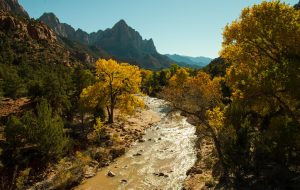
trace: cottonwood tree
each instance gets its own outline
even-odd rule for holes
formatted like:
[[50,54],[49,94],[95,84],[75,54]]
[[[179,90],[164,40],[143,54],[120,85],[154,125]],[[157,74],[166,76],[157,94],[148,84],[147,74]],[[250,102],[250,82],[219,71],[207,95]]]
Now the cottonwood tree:
[[[261,173],[263,167],[271,163],[276,164],[288,171],[292,163],[297,157],[296,152],[300,150],[299,141],[300,133],[299,129],[300,107],[300,45],[298,42],[300,38],[300,12],[294,9],[294,8],[279,1],[264,2],[244,9],[239,19],[226,26],[223,34],[224,38],[221,56],[231,64],[225,76],[227,84],[232,91],[232,103],[225,112],[226,116],[224,130],[228,137],[224,136],[224,144],[226,144],[227,163],[237,178],[245,178],[250,175],[255,176]],[[273,173],[272,180],[277,175],[279,181],[285,179],[286,175],[283,178],[280,173]]]
[[231,88],[233,92],[232,99],[248,99],[249,104],[255,105],[260,104],[255,110],[261,114],[265,114],[262,112],[271,112],[278,109],[285,110],[296,121],[297,116],[293,113],[300,105],[299,99],[300,95],[300,83],[298,82],[300,78],[299,74],[300,70],[300,44],[296,42],[300,39],[300,12],[294,9],[294,8],[279,1],[274,1],[270,2],[265,2],[243,10],[239,19],[226,26],[223,34],[224,38],[222,51],[221,54],[231,65],[227,72],[227,83]]
[[114,60],[110,59],[110,60],[101,59],[96,62],[96,77],[98,78],[98,82],[84,89],[81,94],[81,98],[89,108],[90,107],[102,106],[106,108],[108,116],[108,123],[113,123],[114,113],[115,108],[119,108],[121,112],[126,113],[132,113],[137,106],[142,106],[143,104],[140,98],[136,94],[140,93],[141,78],[141,74],[139,69],[137,66],[133,66],[126,63],[118,63]]

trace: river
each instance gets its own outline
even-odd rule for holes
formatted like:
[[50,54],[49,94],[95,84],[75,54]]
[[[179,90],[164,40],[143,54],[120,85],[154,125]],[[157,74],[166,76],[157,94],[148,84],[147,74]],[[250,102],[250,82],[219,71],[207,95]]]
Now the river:
[[[146,105],[148,106],[161,117],[160,121],[145,131],[145,134],[143,138],[146,142],[136,142],[133,145],[125,155],[117,159],[115,162],[99,171],[95,177],[88,179],[81,185],[76,188],[78,190],[141,190],[152,190],[156,189],[171,190],[178,190],[182,188],[182,184],[186,176],[187,170],[192,167],[196,160],[196,155],[194,147],[196,139],[194,126],[188,123],[186,118],[177,113],[168,114],[169,109],[167,103],[164,101],[159,99],[146,97],[145,100]],[[107,175],[108,171],[112,171],[115,175],[115,177],[108,177]]]

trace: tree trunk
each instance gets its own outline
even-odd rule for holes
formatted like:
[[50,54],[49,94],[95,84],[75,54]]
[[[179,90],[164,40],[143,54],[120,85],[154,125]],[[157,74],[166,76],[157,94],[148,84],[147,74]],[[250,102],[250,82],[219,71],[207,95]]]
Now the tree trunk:
[[108,122],[108,123],[112,124],[114,121],[113,116],[114,118],[114,109],[112,105],[111,108],[109,115]]
[[114,115],[114,106],[115,100],[114,102],[115,97],[113,93],[112,81],[110,81],[110,108],[108,107],[107,106],[109,118],[108,119],[108,123],[112,124],[114,121],[113,117]]
[[225,177],[225,179],[228,175],[228,169],[226,165],[224,160],[224,156],[222,152],[220,143],[218,138],[217,135],[212,127],[208,124],[206,124],[210,131],[213,139],[216,150],[220,161],[223,168],[223,177]]
[[108,122],[109,124],[113,123],[113,113],[112,109],[109,108],[109,106],[105,107],[107,108],[108,116]]

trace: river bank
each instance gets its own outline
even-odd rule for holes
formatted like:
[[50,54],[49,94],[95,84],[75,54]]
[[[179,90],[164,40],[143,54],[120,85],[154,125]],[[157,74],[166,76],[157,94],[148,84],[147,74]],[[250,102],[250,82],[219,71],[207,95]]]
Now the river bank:
[[[215,189],[216,184],[218,183],[217,178],[218,174],[218,170],[216,167],[217,157],[212,138],[211,138],[209,133],[206,128],[200,125],[201,126],[197,126],[197,130],[196,133],[197,137],[197,141],[195,147],[197,154],[197,160],[193,166],[189,169],[187,173],[187,177],[184,182],[184,190],[202,190]],[[196,125],[196,122],[191,121]]]
[[145,133],[145,130],[160,120],[160,117],[153,111],[146,106],[144,109],[138,109],[134,115],[126,116],[121,115],[116,111],[114,124],[105,126],[105,133],[109,135],[109,139],[105,141],[104,145],[99,146],[93,145],[88,145],[87,149],[83,151],[77,152],[71,156],[63,158],[59,163],[48,167],[44,174],[39,178],[45,179],[27,188],[32,190],[51,189],[67,189],[79,185],[84,180],[93,177],[102,168],[109,165],[117,158],[125,154],[134,142],[139,141]]

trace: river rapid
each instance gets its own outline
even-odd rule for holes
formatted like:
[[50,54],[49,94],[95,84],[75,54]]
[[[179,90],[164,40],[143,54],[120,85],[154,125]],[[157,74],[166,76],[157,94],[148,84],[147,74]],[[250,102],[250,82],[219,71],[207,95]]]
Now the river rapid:
[[[99,171],[95,177],[88,179],[81,185],[76,188],[78,190],[149,190],[159,189],[166,190],[178,190],[182,188],[183,181],[186,177],[187,170],[193,166],[196,160],[195,145],[196,138],[195,131],[195,126],[188,123],[186,118],[177,113],[169,113],[168,105],[165,101],[158,99],[148,97],[144,99],[147,106],[161,117],[160,121],[145,131],[143,138],[146,142],[136,142],[133,145],[125,155],[115,160],[115,162]],[[108,171],[112,171],[115,175],[115,177],[108,177],[107,175]]]

